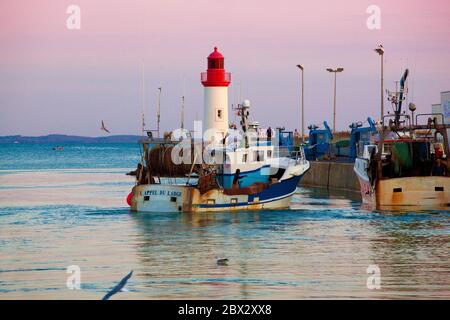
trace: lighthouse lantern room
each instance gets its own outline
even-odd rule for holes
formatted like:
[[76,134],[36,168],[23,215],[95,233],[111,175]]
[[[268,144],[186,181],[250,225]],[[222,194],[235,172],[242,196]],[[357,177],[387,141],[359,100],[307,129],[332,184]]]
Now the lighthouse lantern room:
[[203,127],[204,131],[209,130],[209,137],[215,140],[224,138],[228,129],[228,86],[231,81],[231,77],[230,73],[224,71],[224,56],[218,52],[217,47],[215,47],[213,52],[208,57],[208,67],[207,71],[201,73],[201,81],[204,87],[204,108]]

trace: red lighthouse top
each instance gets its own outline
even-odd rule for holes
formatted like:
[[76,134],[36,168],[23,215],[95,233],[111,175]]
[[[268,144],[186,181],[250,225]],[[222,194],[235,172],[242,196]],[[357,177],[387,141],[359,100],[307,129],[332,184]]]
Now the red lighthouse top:
[[217,51],[217,47],[214,47],[214,51],[208,56],[208,60],[213,59],[222,59],[223,62],[224,57],[221,53]]
[[208,56],[208,67],[207,72],[201,72],[201,80],[202,84],[206,87],[220,86],[221,87],[225,86],[226,88],[230,84],[231,80],[231,76],[229,72],[225,72],[224,65],[224,57],[221,53],[217,51],[217,47],[214,47],[214,51]]

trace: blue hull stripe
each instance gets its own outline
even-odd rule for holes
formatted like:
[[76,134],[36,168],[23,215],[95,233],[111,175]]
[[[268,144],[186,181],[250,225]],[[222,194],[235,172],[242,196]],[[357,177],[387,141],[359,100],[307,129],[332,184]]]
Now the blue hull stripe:
[[255,203],[245,202],[238,203],[232,204],[224,204],[208,205],[200,204],[202,205],[198,205],[195,207],[202,208],[220,208],[229,207],[246,206],[254,204],[261,204],[268,203],[276,201],[281,200],[292,195],[294,193],[291,193],[289,194],[279,198],[265,201],[264,202],[260,201]]
[[[280,200],[290,196],[294,193],[299,182],[303,175],[299,175],[301,176],[296,176],[283,181],[272,185],[268,188],[259,193],[248,196],[248,202],[243,202],[231,204],[232,203],[222,204],[213,204],[215,205],[201,204],[197,205],[196,207],[201,208],[222,208],[227,207],[246,206],[254,204],[260,204],[267,203]],[[259,197],[259,201],[254,203],[253,201],[255,197]]]

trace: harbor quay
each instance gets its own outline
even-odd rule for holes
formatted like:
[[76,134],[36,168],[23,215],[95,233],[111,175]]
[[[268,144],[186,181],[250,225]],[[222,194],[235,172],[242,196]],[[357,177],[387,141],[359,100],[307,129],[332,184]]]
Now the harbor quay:
[[330,189],[339,189],[358,192],[360,188],[358,180],[353,170],[354,164],[352,163],[342,163],[330,161],[310,161],[310,170],[305,174],[304,178],[300,181],[299,186],[312,187],[320,187]]

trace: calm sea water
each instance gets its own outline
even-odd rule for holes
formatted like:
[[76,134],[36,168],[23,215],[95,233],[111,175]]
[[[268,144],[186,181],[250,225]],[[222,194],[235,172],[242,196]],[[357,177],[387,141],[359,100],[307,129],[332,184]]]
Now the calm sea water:
[[[446,212],[372,212],[361,208],[357,194],[340,192],[330,193],[320,189],[298,188],[289,211],[275,211],[191,214],[134,214],[129,212],[125,199],[133,184],[133,179],[124,174],[134,168],[139,157],[139,146],[134,144],[104,144],[92,145],[66,144],[64,151],[52,151],[53,145],[20,145],[0,145],[0,299],[99,299],[127,273],[134,269],[127,291],[115,295],[113,299],[203,299],[395,298],[450,298],[450,214]],[[81,290],[69,290],[66,285],[69,265],[78,265],[81,271]],[[368,265],[377,265],[380,270],[381,289],[368,289]],[[229,266],[216,266],[215,256],[229,257]]]

